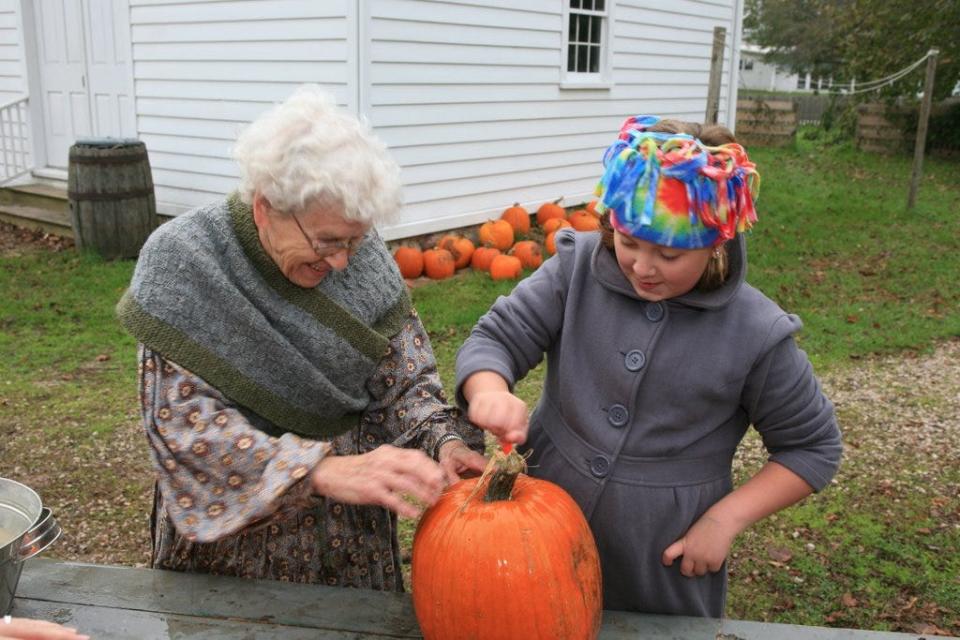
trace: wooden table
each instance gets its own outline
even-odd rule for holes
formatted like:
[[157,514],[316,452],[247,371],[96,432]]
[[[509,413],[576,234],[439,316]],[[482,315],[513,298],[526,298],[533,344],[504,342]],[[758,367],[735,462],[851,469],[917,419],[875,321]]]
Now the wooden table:
[[[25,564],[14,604],[12,615],[45,619],[73,626],[96,640],[111,639],[282,639],[291,640],[308,639],[421,638],[409,595],[268,581],[258,581],[146,569],[69,563],[34,558]],[[606,640],[637,639],[643,640],[714,639],[736,640],[919,640],[920,635],[773,624],[741,621],[605,612],[600,637]]]

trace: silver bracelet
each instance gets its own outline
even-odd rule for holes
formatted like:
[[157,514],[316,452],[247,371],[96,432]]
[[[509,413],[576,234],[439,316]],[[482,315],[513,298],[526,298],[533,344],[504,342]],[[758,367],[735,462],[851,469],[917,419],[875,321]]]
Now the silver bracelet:
[[448,432],[440,437],[437,441],[434,446],[433,458],[438,461],[441,447],[448,442],[455,440],[462,442],[464,442],[463,438],[459,435],[452,432]]

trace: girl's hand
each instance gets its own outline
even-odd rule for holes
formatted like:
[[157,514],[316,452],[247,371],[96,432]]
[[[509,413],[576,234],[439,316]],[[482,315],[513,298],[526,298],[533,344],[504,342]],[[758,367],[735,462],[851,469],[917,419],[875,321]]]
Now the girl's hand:
[[323,458],[311,472],[311,482],[315,493],[343,503],[363,505],[375,504],[386,507],[401,516],[414,518],[420,514],[421,509],[405,500],[405,495],[429,506],[436,502],[446,485],[446,476],[440,465],[420,450],[399,448],[389,445],[383,445],[365,454],[341,456],[331,455]]
[[707,512],[691,526],[685,535],[673,543],[663,552],[662,561],[665,566],[671,566],[676,559],[682,556],[680,571],[682,575],[689,577],[702,576],[708,572],[716,572],[720,570],[726,558],[734,538],[740,532],[737,528],[724,523]]
[[452,484],[458,481],[463,477],[471,477],[482,474],[487,464],[486,457],[470,449],[463,441],[454,439],[442,445],[438,455],[440,466],[444,473],[448,484]]
[[475,425],[491,433],[503,443],[523,444],[526,440],[528,431],[528,410],[525,402],[506,390],[493,390],[489,391],[479,391],[473,394],[469,401],[468,418]]

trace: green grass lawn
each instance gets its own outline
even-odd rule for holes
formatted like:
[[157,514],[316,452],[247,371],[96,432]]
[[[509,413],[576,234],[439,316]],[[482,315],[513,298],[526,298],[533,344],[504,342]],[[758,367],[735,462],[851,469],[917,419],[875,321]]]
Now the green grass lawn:
[[[844,147],[822,149],[803,143],[795,150],[754,149],[751,153],[763,176],[757,228],[749,235],[750,282],[806,323],[798,339],[820,373],[840,372],[876,354],[923,354],[941,341],[960,336],[960,222],[960,164],[928,160],[918,204],[914,212],[904,212],[910,158],[866,155]],[[130,463],[138,473],[101,463],[111,437],[137,429],[134,342],[114,320],[113,307],[132,274],[132,262],[107,263],[73,251],[54,253],[34,249],[0,258],[0,475],[44,476],[43,487],[67,506],[86,501],[92,485],[101,504],[92,510],[76,506],[75,528],[86,518],[146,524],[145,514],[138,514],[151,488],[146,459]],[[904,628],[890,608],[934,607],[926,619],[960,634],[960,585],[960,495],[960,471],[955,467],[938,470],[938,480],[954,487],[954,493],[930,495],[913,490],[908,477],[922,463],[907,456],[898,462],[908,484],[895,487],[895,503],[868,468],[844,481],[863,484],[827,491],[751,530],[736,545],[728,613],[731,617],[881,629]],[[430,334],[445,384],[452,389],[455,353],[477,319],[498,295],[508,293],[513,283],[494,283],[484,276],[464,271],[452,280],[416,286],[413,297]],[[77,546],[76,556],[116,562],[142,562],[143,550],[134,544],[118,554],[94,553],[97,540],[91,537],[89,556]],[[36,440],[68,443],[39,462],[45,468],[25,470]],[[540,367],[518,386],[518,393],[532,406],[537,400],[542,372]],[[865,416],[840,414],[853,435],[870,430]],[[935,388],[919,401],[939,402]],[[745,463],[740,478],[757,463]],[[945,517],[958,525],[939,527]]]

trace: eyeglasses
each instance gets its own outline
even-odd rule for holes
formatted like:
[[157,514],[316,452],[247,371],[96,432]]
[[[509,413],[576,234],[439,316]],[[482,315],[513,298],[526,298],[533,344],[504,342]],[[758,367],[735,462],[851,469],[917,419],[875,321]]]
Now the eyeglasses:
[[317,240],[311,239],[304,229],[296,214],[290,213],[304,237],[317,256],[321,258],[328,258],[342,251],[346,251],[351,255],[357,250],[364,239],[363,236],[356,237],[340,240]]

